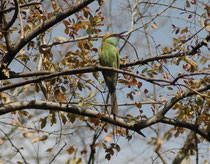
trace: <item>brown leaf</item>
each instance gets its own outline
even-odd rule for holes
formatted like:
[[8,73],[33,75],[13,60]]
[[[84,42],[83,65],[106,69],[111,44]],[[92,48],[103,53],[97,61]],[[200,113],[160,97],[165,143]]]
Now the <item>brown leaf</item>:
[[115,147],[118,152],[120,151],[120,146],[119,145],[115,145],[117,146]]
[[110,154],[106,154],[105,159],[110,160],[111,159],[111,155]]
[[146,88],[144,91],[144,94],[147,94],[149,92]]
[[76,149],[72,146],[67,150],[67,151],[70,156]]
[[44,141],[48,139],[48,137],[49,136],[45,135],[40,138],[39,139],[40,141]]
[[53,150],[53,148],[50,148],[45,151],[51,153]]

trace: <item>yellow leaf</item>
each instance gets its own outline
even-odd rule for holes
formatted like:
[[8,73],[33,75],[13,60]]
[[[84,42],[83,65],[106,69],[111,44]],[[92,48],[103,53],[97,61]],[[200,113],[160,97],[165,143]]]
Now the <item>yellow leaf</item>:
[[164,97],[160,100],[163,101],[167,100],[166,99],[166,97]]
[[55,38],[58,39],[60,41],[67,41],[67,39],[63,37],[59,37]]
[[93,91],[92,91],[85,100],[88,100],[95,96],[95,92]]
[[4,100],[5,103],[10,103],[11,102],[10,98],[8,94],[4,92],[0,93],[0,99]]
[[26,131],[27,129],[27,127],[20,126],[17,128],[23,131]]
[[206,161],[205,159],[204,164],[208,164],[207,159]]
[[26,54],[25,50],[21,50],[18,52],[22,55],[25,55]]
[[152,28],[157,29],[158,28],[156,23],[154,22],[151,26]]
[[25,133],[22,135],[27,138],[31,136],[32,133],[33,135],[33,132],[29,131],[31,132]]
[[37,137],[33,139],[32,143],[35,143],[39,141],[39,137]]
[[105,139],[106,141],[111,142],[112,140],[112,138],[110,136],[106,136]]
[[17,164],[24,164],[22,162],[18,161]]

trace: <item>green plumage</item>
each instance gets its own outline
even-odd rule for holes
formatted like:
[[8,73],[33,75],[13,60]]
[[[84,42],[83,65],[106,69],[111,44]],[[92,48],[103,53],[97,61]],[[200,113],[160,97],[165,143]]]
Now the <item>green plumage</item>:
[[[101,48],[99,60],[100,60],[100,64],[103,66],[116,68],[120,68],[120,63],[119,52],[117,46],[119,39],[120,38],[112,36],[112,34],[107,34],[103,39]],[[116,86],[118,77],[118,73],[113,71],[104,71],[102,72],[105,80],[106,85],[108,86],[109,92],[111,95],[111,110],[112,114],[116,115],[118,112],[117,100],[116,95]]]

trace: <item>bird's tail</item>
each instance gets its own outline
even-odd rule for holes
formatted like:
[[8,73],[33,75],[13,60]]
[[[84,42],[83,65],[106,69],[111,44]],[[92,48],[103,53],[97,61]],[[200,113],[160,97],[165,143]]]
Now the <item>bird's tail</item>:
[[118,107],[117,102],[116,91],[115,91],[111,93],[111,114],[116,115],[118,114]]

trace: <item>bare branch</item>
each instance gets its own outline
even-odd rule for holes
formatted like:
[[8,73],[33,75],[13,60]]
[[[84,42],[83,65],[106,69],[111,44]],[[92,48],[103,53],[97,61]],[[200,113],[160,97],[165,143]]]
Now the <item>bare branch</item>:
[[163,163],[163,164],[167,164],[167,162],[163,156],[159,151],[160,150],[155,150],[156,153]]
[[[141,105],[156,104],[161,104],[164,102],[160,101],[158,102],[150,101],[152,102],[149,101],[147,102],[141,102]],[[103,106],[101,107],[107,106],[111,106],[111,104],[106,104],[94,103],[88,102],[88,104],[90,104],[94,106]],[[134,106],[137,104],[133,103],[118,103],[118,106]],[[70,104],[78,104],[79,102],[80,101],[76,101],[74,102],[70,102]]]
[[210,75],[210,73],[200,72],[198,73],[184,74],[180,75],[173,80],[172,83],[173,84],[174,84],[180,79],[186,77],[199,75],[208,76]]
[[3,134],[4,132],[4,134],[6,137],[6,138],[10,143],[13,148],[19,153],[25,164],[29,164],[28,163],[20,150],[20,148],[16,147],[12,141],[6,133],[1,129],[0,130]]
[[[180,7],[171,5],[170,8],[175,8],[173,9],[181,10],[181,11],[190,13],[195,14],[201,17],[201,15],[200,15],[196,12],[190,11],[192,10],[187,10],[186,8],[182,8]],[[144,1],[146,2],[142,1],[140,2],[139,3],[139,4],[143,4],[144,3],[154,5],[158,5],[167,7],[169,5],[167,4],[156,2],[154,2],[150,1],[152,2],[148,1]]]
[[20,38],[23,39],[24,39],[25,34],[23,24],[23,20],[21,14],[20,7],[18,3],[18,15],[20,23]]
[[55,160],[55,159],[61,152],[67,144],[66,145],[66,141],[65,143],[60,149],[49,163],[50,164]]
[[154,20],[165,12],[173,5],[173,2],[174,4],[176,0],[174,0],[169,4],[168,4],[166,8],[164,10],[159,13],[149,21],[144,24],[141,26],[137,28],[133,29],[132,29],[125,34],[126,35],[128,35],[133,32],[138,30],[147,25],[154,21]]

